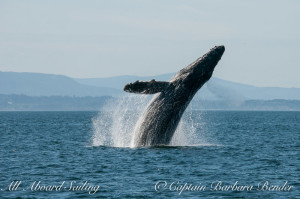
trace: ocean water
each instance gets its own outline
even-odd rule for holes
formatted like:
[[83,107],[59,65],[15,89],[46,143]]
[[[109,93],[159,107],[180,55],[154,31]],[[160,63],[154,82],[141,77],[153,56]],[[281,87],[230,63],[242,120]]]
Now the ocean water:
[[300,112],[257,112],[235,111],[201,111],[187,110],[179,126],[174,139],[170,146],[142,148],[132,148],[133,127],[140,114],[119,106],[119,111],[83,112],[0,112],[0,198],[271,198],[300,198],[299,188],[300,172],[299,140],[300,132]]

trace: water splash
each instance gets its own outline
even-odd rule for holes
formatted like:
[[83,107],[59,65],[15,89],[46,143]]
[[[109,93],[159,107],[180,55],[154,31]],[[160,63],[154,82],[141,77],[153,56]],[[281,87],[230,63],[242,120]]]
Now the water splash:
[[205,138],[204,131],[205,125],[202,121],[202,114],[199,112],[193,112],[191,106],[189,106],[183,115],[180,121],[172,139],[170,143],[171,146],[201,146],[206,145],[208,144],[206,139]]
[[109,102],[105,104],[101,111],[99,113],[97,117],[92,119],[94,131],[92,142],[92,146],[101,146],[124,147],[131,147],[131,141],[133,138],[133,133],[135,125],[138,119],[143,112],[148,103],[152,96],[146,95],[138,95],[130,94]]
[[[92,140],[92,145],[95,146],[127,147],[134,147],[133,143],[135,138],[134,131],[136,125],[139,119],[144,112],[153,95],[136,95],[130,94],[108,102],[99,113],[98,116],[92,119],[94,134]],[[204,125],[201,121],[201,115],[198,111],[197,114],[193,114],[192,107],[189,107],[184,114],[180,122],[170,143],[170,146],[192,146],[207,145],[203,135],[201,132]]]

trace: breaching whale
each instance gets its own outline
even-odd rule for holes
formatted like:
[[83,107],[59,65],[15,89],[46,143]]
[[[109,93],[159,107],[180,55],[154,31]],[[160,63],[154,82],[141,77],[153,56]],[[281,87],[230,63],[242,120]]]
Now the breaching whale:
[[196,93],[211,77],[215,67],[225,51],[225,46],[216,46],[207,53],[186,67],[181,70],[167,82],[151,80],[152,81],[137,81],[133,83],[125,84],[124,91],[133,93],[148,94],[153,94],[157,93],[152,100],[139,120],[135,127],[134,134],[134,141],[133,146],[138,147],[164,145],[168,145],[172,138],[180,120],[186,108]]

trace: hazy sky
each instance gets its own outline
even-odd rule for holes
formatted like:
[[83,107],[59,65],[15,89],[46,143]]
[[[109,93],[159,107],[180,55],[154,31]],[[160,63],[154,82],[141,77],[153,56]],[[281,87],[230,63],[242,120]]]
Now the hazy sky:
[[0,0],[0,71],[33,72],[60,74],[81,78],[92,77],[103,77],[121,75],[140,75],[144,76],[175,72],[189,64],[216,45],[225,45],[226,50],[213,75],[226,80],[260,86],[300,87],[300,0],[247,0],[134,0],[83,0],[79,1],[71,0],[44,1],[38,0],[17,1],[11,0]]

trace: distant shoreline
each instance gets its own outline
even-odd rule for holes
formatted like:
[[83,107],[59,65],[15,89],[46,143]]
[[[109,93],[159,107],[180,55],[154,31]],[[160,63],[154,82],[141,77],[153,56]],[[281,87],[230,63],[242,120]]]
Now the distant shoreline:
[[[120,99],[121,98],[108,96],[94,97],[88,97],[90,96],[82,97],[58,96],[38,96],[16,95],[8,95],[0,94],[0,111],[101,111],[105,107],[105,110],[111,110],[105,106],[109,102]],[[230,100],[208,100],[194,99],[189,106],[188,110],[215,111],[300,111],[300,100],[285,100],[281,99],[267,100],[242,100],[238,101]],[[135,110],[135,105],[132,101],[132,104],[128,104],[128,110]]]

